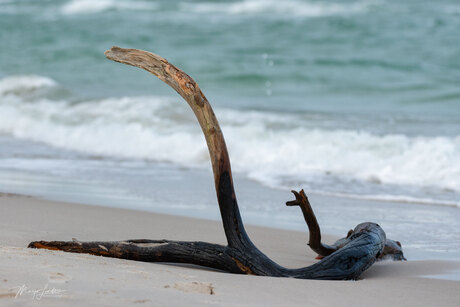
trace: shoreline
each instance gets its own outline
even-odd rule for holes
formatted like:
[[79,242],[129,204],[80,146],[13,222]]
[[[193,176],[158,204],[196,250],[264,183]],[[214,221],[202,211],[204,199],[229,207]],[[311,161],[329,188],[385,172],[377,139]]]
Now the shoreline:
[[[73,305],[98,306],[125,306],[134,303],[163,306],[181,306],[185,301],[189,305],[262,306],[269,302],[274,306],[291,305],[329,306],[333,304],[363,306],[371,304],[377,306],[399,305],[410,306],[456,306],[460,298],[460,281],[439,279],[439,275],[451,274],[460,272],[460,262],[431,260],[400,262],[383,262],[375,264],[357,281],[323,281],[251,276],[230,274],[195,266],[147,263],[55,251],[26,249],[27,244],[34,240],[114,240],[134,238],[196,240],[225,244],[225,239],[220,222],[125,209],[57,202],[21,195],[0,193],[0,270],[3,274],[0,283],[0,302],[6,306],[31,306],[40,303],[47,306],[69,306]],[[254,243],[273,260],[284,266],[295,267],[307,266],[315,262],[314,255],[306,246],[309,234],[302,232],[247,225],[247,231]],[[54,288],[66,291],[59,297],[44,297],[39,302],[26,293],[14,298],[16,288],[23,285],[29,289]],[[325,235],[325,240],[330,241],[336,238]]]
[[[113,172],[112,168],[98,162],[90,168],[85,167],[85,177],[73,170],[69,173],[59,173],[70,169],[60,166],[52,169],[55,173],[47,173],[50,167],[40,172],[11,170],[3,167],[0,176],[0,192],[11,192],[59,202],[66,202],[132,210],[220,221],[220,214],[216,201],[214,188],[209,171],[182,168],[169,165],[148,164],[148,168],[127,169],[122,167]],[[307,192],[323,233],[331,234],[337,238],[345,236],[349,229],[365,221],[375,222],[382,226],[389,238],[401,242],[407,259],[414,260],[460,260],[459,240],[460,212],[457,208],[390,202],[371,201],[329,196]],[[295,208],[288,208],[283,204],[293,197],[289,190],[268,188],[242,174],[234,173],[234,181],[238,196],[241,214],[245,224],[281,229],[299,231],[306,234],[307,228],[301,212]],[[330,244],[333,240],[325,242]]]

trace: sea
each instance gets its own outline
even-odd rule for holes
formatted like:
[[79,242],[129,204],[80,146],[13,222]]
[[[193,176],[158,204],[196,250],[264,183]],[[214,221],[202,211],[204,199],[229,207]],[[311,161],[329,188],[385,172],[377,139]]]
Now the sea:
[[456,0],[220,0],[175,1],[157,0],[0,0],[0,191],[26,194],[51,199],[219,220],[208,151],[203,136],[192,111],[176,92],[147,72],[107,60],[103,53],[113,45],[151,51],[164,57],[194,78],[213,106],[227,142],[243,219],[248,224],[307,231],[300,210],[283,205],[294,197],[289,190],[305,189],[324,233],[342,236],[360,222],[371,221],[379,223],[390,238],[401,241],[408,259],[460,259],[460,2]]

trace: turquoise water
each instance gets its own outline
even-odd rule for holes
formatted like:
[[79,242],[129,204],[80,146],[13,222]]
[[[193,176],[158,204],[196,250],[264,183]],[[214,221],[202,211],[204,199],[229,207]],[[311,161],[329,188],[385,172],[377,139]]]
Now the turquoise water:
[[[236,169],[270,186],[301,186],[329,193],[379,195],[383,198],[414,199],[457,206],[460,201],[460,38],[460,4],[456,1],[397,1],[385,0],[331,1],[275,1],[271,0],[221,1],[116,1],[112,0],[32,1],[2,1],[0,5],[0,94],[3,98],[0,108],[5,118],[0,125],[0,133],[97,155],[165,161],[190,167],[203,164],[207,155],[198,130],[191,116],[173,91],[144,72],[105,60],[103,52],[113,45],[150,50],[162,55],[194,77],[217,110],[235,158]],[[159,153],[155,146],[170,147],[168,155]],[[183,148],[196,154],[191,158],[182,156]],[[108,140],[104,148],[96,149],[102,139]],[[145,142],[152,142],[151,151],[145,148]],[[255,163],[255,154],[266,157]],[[143,136],[134,141],[130,134]],[[126,151],[127,142],[134,149]]]
[[[2,45],[0,52],[0,71],[3,75],[32,74],[43,75],[59,81],[63,86],[84,96],[171,93],[160,83],[154,82],[141,72],[117,65],[104,60],[103,51],[114,45],[150,50],[162,55],[194,76],[216,105],[221,106],[283,110],[337,112],[346,114],[383,112],[389,116],[402,113],[423,121],[431,121],[430,132],[422,129],[417,133],[458,134],[460,113],[460,91],[458,87],[460,76],[460,41],[457,34],[460,24],[460,4],[456,0],[426,1],[365,0],[361,1],[275,1],[271,0],[225,1],[83,1],[4,1],[0,2],[0,34]],[[445,128],[436,128],[439,122],[451,123]]]
[[[205,176],[210,169],[207,150],[194,116],[174,91],[145,72],[106,60],[103,53],[113,45],[148,50],[159,54],[193,76],[213,105],[226,137],[235,174],[245,182],[251,182],[271,191],[288,191],[292,188],[304,188],[311,194],[326,198],[325,213],[335,212],[337,200],[349,209],[348,221],[355,217],[369,217],[381,211],[378,222],[397,230],[391,235],[406,238],[413,247],[435,252],[460,251],[460,246],[436,245],[436,237],[448,242],[458,242],[457,212],[460,204],[460,5],[457,1],[338,0],[334,1],[288,0],[205,1],[77,0],[0,1],[0,169],[4,171],[2,186],[14,190],[50,197],[57,192],[38,193],[42,185],[23,178],[56,178],[48,185],[56,188],[56,183],[80,182],[99,187],[98,198],[112,188],[122,192],[120,198],[141,197],[149,209],[159,209],[171,200],[147,188],[169,171],[180,179]],[[269,204],[265,224],[283,224],[287,217]],[[341,220],[332,218],[325,229],[337,234],[346,233],[347,229],[334,228]],[[244,208],[246,214],[256,216],[260,205],[254,204]],[[424,245],[423,229],[428,229],[432,235]],[[174,184],[175,178],[165,176],[164,182]],[[426,219],[429,211],[435,217]]]

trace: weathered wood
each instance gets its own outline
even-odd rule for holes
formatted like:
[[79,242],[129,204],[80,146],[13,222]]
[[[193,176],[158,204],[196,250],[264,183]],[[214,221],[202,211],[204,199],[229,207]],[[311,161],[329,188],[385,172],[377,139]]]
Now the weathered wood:
[[[268,276],[310,279],[355,279],[372,264],[383,251],[385,239],[385,232],[376,223],[364,223],[357,226],[351,234],[345,246],[332,253],[319,262],[308,267],[297,269],[287,269],[275,263],[259,250],[248,237],[241,218],[235,194],[229,157],[222,132],[212,109],[208,101],[192,78],[160,56],[142,50],[113,47],[105,53],[108,59],[145,69],[175,89],[186,101],[192,109],[201,127],[206,140],[211,160],[218,203],[228,246],[214,244],[203,242],[190,242],[159,240],[135,240],[104,242],[92,242],[36,241],[29,244],[30,248],[41,248],[127,259],[152,262],[167,262],[190,263],[223,270],[227,272]],[[320,244],[321,240],[318,224],[310,205],[307,224],[314,233],[310,235],[310,244],[320,251],[324,249],[329,252],[331,248]],[[301,191],[296,196],[305,194]]]
[[[309,247],[319,255],[316,259],[321,259],[329,255],[343,247],[349,243],[351,239],[351,235],[353,234],[353,229],[348,232],[346,237],[340,239],[331,245],[323,244],[321,241],[321,231],[308,198],[305,194],[302,189],[300,192],[292,191],[297,200],[285,202],[287,206],[298,206],[300,207],[309,230]],[[401,243],[390,239],[386,239],[384,248],[377,259],[378,260],[391,259],[397,261],[406,260],[403,254]]]
[[115,61],[144,69],[153,74],[170,86],[180,94],[192,109],[204,134],[211,159],[217,196],[225,232],[229,246],[246,245],[252,245],[246,234],[240,215],[233,185],[231,168],[226,145],[221,129],[213,111],[207,99],[193,79],[184,72],[168,62],[167,60],[155,54],[141,50],[113,47],[105,52],[107,58]]
[[302,189],[299,193],[293,190],[292,192],[295,196],[296,200],[287,202],[286,203],[287,206],[294,206],[296,205],[300,207],[309,230],[309,245],[311,249],[320,255],[325,256],[329,255],[336,251],[338,248],[321,243],[321,233],[320,228],[315,215],[308,199],[303,190]]
[[232,261],[229,248],[221,245],[203,242],[190,242],[163,240],[125,240],[127,241],[90,242],[68,241],[55,241],[47,242],[45,241],[33,242],[29,244],[28,248],[39,248],[53,250],[58,250],[75,253],[84,253],[101,256],[124,259],[148,262],[164,262],[185,263],[194,264],[217,269],[234,273],[243,273],[235,261]]

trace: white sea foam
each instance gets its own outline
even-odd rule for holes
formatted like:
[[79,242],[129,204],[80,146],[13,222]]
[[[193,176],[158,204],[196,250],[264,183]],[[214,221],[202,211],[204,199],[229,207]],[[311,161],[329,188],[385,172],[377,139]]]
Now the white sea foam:
[[182,3],[180,8],[197,13],[223,13],[236,15],[243,14],[263,14],[267,13],[286,14],[293,16],[315,17],[346,14],[351,14],[366,11],[370,6],[374,5],[377,1],[361,1],[346,3],[311,1],[285,0],[287,1],[267,0],[243,0],[245,1],[225,2],[221,3],[209,2],[187,3]]
[[[314,181],[320,178],[339,178],[344,182],[360,181],[380,185],[393,185],[427,187],[435,187],[456,193],[460,192],[460,135],[449,137],[444,136],[432,137],[419,136],[413,137],[400,134],[378,135],[363,131],[314,129],[308,126],[303,117],[297,114],[282,114],[271,112],[217,109],[216,113],[223,127],[234,169],[247,174],[252,178],[267,184],[282,185],[283,180],[302,182]],[[65,101],[51,101],[45,98],[36,99],[32,102],[24,100],[18,91],[40,87],[55,86],[55,81],[40,77],[12,77],[0,80],[0,132],[19,138],[43,142],[54,146],[100,156],[145,159],[170,162],[191,167],[208,167],[209,159],[204,139],[191,111],[179,98],[159,97],[122,97],[72,103]],[[422,201],[405,197],[407,202],[420,202]],[[440,201],[450,205],[456,202]]]
[[4,96],[8,94],[17,94],[21,93],[28,92],[41,88],[48,87],[53,87],[57,85],[55,81],[46,77],[30,75],[25,76],[14,76],[6,78],[0,79],[0,95]]
[[64,4],[61,8],[61,13],[70,15],[75,14],[90,14],[97,13],[108,10],[115,10],[119,9],[126,10],[151,10],[157,8],[157,3],[149,1],[137,1],[115,0],[72,0]]
[[460,191],[460,135],[454,138],[442,137],[410,137],[402,135],[385,135],[381,136],[359,131],[306,129],[301,127],[290,131],[277,131],[266,129],[265,124],[249,123],[240,127],[230,127],[225,130],[227,136],[230,140],[230,152],[237,158],[235,166],[237,170],[248,172],[251,177],[260,181],[279,181],[279,178],[293,178],[301,182],[309,179],[314,180],[319,177],[328,176],[338,177],[383,184],[429,186]]
[[382,201],[402,203],[416,204],[429,205],[434,205],[450,207],[455,207],[460,208],[460,201],[443,200],[430,198],[426,198],[416,197],[404,195],[397,195],[375,194],[362,194],[340,193],[334,192],[316,191],[315,189],[315,194],[319,194],[324,195],[357,199],[365,200]]

